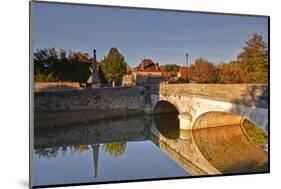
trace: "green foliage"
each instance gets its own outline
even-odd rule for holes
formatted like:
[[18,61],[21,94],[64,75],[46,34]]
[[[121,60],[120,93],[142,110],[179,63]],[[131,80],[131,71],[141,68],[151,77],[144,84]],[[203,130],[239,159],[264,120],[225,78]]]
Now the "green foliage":
[[113,82],[113,83],[118,80],[121,80],[124,75],[126,74],[127,70],[127,65],[122,54],[121,54],[117,51],[113,53],[109,53],[107,57],[104,57],[104,58],[101,62],[102,69],[106,80],[110,83]]
[[177,75],[177,73],[179,69],[180,66],[175,64],[168,64],[164,65],[161,65],[160,68],[162,71],[166,71],[170,73],[170,75]]
[[245,134],[251,143],[255,144],[260,147],[262,147],[266,144],[268,144],[268,138],[267,136],[262,129],[252,123],[248,120],[244,120],[242,124],[242,128]]
[[98,68],[98,72],[99,80],[100,84],[107,84],[108,82],[105,77],[105,75],[103,71],[102,67],[101,65],[99,70]]
[[267,83],[268,81],[268,48],[261,35],[255,33],[251,35],[251,36],[246,42],[244,47],[243,48],[242,52],[238,55],[238,60],[242,65],[245,71],[249,76],[251,81],[251,83]]
[[53,75],[52,71],[51,73],[41,73],[40,70],[37,69],[35,72],[34,76],[34,80],[37,82],[52,82],[57,81],[57,78]]
[[125,143],[121,142],[115,142],[111,143],[103,144],[102,149],[108,154],[112,156],[117,157],[121,156],[124,152],[126,148],[126,143],[124,142]]
[[191,65],[188,69],[188,79],[193,82],[200,83],[217,83],[218,81],[218,68],[212,63],[202,58],[198,58],[200,59],[195,60],[195,63]]

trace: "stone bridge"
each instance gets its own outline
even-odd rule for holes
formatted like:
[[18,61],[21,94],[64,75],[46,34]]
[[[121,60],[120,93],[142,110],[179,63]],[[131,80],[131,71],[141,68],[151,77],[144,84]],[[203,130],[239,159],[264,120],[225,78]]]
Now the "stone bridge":
[[[179,113],[180,127],[182,129],[193,129],[205,127],[228,125],[236,120],[237,124],[246,119],[247,119],[259,126],[267,133],[268,131],[268,105],[269,101],[268,92],[268,86],[260,84],[160,84],[158,92],[152,92],[150,97],[153,113],[162,113],[175,112]],[[201,124],[195,124],[195,122],[201,122]]]

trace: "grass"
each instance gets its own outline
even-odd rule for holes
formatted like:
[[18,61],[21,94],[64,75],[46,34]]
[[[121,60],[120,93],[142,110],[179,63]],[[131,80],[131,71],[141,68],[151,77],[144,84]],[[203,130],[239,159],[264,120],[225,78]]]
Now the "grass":
[[268,137],[264,131],[260,128],[256,126],[256,125],[252,123],[248,120],[244,120],[242,124],[242,127],[246,135],[250,142],[251,142],[258,146],[264,148],[262,147],[266,144],[268,144]]

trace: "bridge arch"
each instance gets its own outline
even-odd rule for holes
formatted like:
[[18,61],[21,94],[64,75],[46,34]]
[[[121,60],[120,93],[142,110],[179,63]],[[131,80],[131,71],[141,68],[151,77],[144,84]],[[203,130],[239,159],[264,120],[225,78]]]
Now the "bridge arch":
[[161,100],[159,101],[154,105],[153,112],[155,114],[172,113],[180,114],[178,113],[180,113],[178,108],[177,105],[174,104],[166,100]]
[[240,124],[245,120],[249,121],[257,127],[261,128],[266,134],[267,132],[268,128],[268,123],[266,117],[267,112],[265,110],[261,110],[258,108],[254,109],[244,106],[242,107],[234,105],[230,108],[220,108],[216,110],[208,109],[206,109],[206,110],[193,115],[193,119],[191,127],[193,129],[204,128],[209,127],[213,127],[216,125],[220,126],[221,125],[225,125]]
[[244,118],[242,116],[234,114],[229,112],[223,111],[208,111],[210,112],[205,112],[199,115],[194,121],[192,125],[192,129],[198,129],[214,127],[230,125],[241,124]]
[[153,115],[154,113],[153,119],[158,131],[164,136],[169,139],[175,139],[179,137],[179,123],[178,116],[179,112],[177,106],[168,101],[164,100],[159,100],[155,105],[153,109]]

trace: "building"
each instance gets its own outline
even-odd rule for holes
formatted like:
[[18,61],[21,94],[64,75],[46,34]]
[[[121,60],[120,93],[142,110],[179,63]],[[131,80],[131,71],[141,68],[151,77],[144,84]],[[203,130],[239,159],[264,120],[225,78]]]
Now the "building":
[[131,74],[127,74],[123,76],[122,79],[122,87],[133,86],[133,75]]
[[185,67],[180,67],[178,71],[177,77],[179,78],[186,79],[187,73],[187,68]]
[[150,59],[142,59],[142,60],[138,66],[136,68],[132,69],[131,73],[124,76],[122,80],[122,86],[127,86],[144,85],[148,78],[158,78],[162,79],[162,73],[158,64],[159,63],[155,63]]
[[163,70],[162,73],[162,77],[163,81],[167,81],[170,80],[171,76],[172,77],[170,73],[166,71]]

